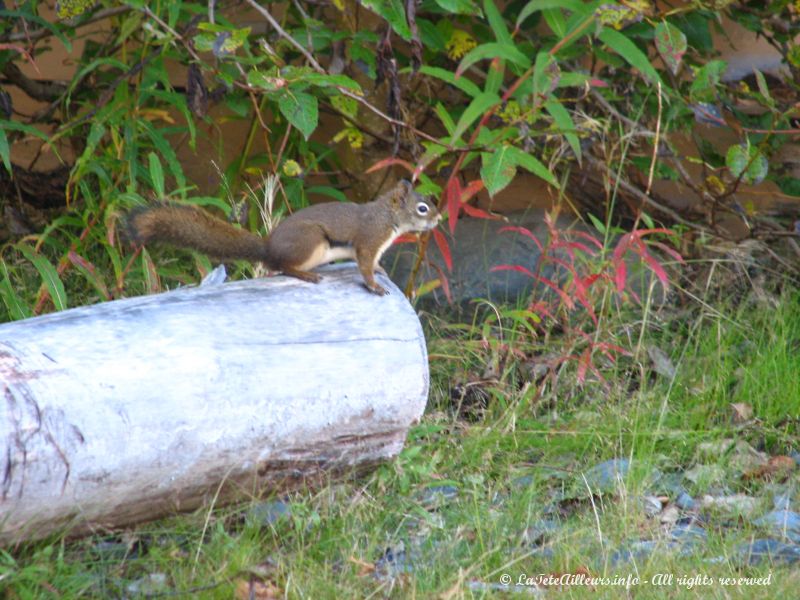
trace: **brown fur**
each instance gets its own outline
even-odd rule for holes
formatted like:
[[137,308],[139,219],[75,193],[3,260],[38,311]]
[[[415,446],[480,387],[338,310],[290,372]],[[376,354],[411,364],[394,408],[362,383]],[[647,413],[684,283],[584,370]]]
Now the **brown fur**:
[[[435,207],[416,193],[408,182],[403,182],[373,202],[364,205],[334,202],[310,206],[285,218],[266,239],[216,218],[198,208],[182,205],[160,205],[133,211],[128,218],[128,227],[132,239],[139,244],[160,242],[193,249],[223,260],[240,259],[264,262],[270,269],[311,282],[318,282],[321,277],[309,271],[317,266],[343,258],[356,259],[368,289],[380,295],[387,293],[374,279],[374,271],[382,254],[394,238],[403,233],[431,229],[438,223],[439,214]],[[427,205],[428,212],[420,215],[417,209],[420,203]]]

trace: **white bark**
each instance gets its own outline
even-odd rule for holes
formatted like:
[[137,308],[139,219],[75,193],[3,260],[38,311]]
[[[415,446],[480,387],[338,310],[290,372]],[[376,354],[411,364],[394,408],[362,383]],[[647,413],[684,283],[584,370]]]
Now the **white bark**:
[[0,543],[35,538],[63,529],[75,533],[119,526],[201,506],[218,494],[217,503],[290,486],[312,477],[373,464],[399,453],[409,427],[423,412],[428,392],[428,365],[424,338],[417,316],[400,291],[383,276],[389,295],[380,297],[367,292],[352,264],[324,269],[324,281],[317,285],[281,277],[188,289],[84,307],[0,326]]

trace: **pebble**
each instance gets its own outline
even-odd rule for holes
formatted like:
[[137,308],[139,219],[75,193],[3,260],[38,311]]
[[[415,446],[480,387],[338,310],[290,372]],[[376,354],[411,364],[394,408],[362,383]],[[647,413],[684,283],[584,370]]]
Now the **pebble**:
[[622,480],[626,476],[630,469],[630,462],[626,459],[612,459],[596,465],[584,473],[585,483],[590,488],[593,493],[603,493],[612,492],[617,489],[618,481]]

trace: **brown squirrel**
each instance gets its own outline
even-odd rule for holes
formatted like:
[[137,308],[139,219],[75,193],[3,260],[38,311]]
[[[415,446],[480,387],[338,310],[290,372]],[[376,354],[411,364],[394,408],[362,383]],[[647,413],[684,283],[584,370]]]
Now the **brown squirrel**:
[[388,292],[374,280],[374,272],[384,252],[399,235],[409,232],[430,230],[437,226],[441,216],[435,205],[416,192],[410,182],[403,180],[392,189],[369,203],[333,202],[314,205],[301,209],[281,221],[270,235],[265,238],[216,218],[200,209],[185,205],[161,205],[131,211],[127,223],[132,240],[139,244],[161,242],[180,247],[187,247],[223,260],[240,259],[263,262],[269,269],[310,282],[318,283],[322,278],[309,270],[339,259],[355,259],[368,289],[379,296]]

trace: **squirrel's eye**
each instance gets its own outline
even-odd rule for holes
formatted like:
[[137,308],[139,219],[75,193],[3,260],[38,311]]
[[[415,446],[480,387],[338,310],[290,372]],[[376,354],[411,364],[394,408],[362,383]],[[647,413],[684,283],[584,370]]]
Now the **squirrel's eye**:
[[417,210],[418,214],[423,215],[427,214],[429,212],[429,208],[427,204],[423,203],[418,203],[417,206]]

